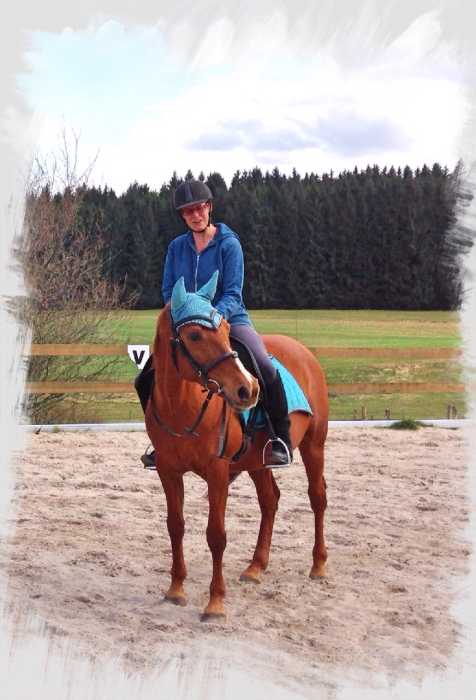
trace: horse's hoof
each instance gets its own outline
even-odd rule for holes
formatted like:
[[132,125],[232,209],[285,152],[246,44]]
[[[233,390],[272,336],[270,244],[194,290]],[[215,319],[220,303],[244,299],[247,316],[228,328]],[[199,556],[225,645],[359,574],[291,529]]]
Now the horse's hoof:
[[164,597],[164,601],[167,602],[171,603],[175,605],[184,607],[187,605],[187,601],[186,597],[182,596],[177,596],[165,595]]
[[258,575],[244,572],[245,573],[242,573],[239,580],[245,582],[250,582],[255,584],[259,584],[262,582],[261,581]]
[[224,612],[206,612],[206,611],[201,614],[200,619],[203,622],[217,620],[223,620],[226,616]]
[[240,581],[251,582],[257,584],[261,584],[261,577],[263,570],[260,566],[252,562],[242,573],[240,577]]
[[319,566],[321,567],[312,568],[309,575],[309,578],[313,580],[320,580],[324,579],[326,575],[324,566]]

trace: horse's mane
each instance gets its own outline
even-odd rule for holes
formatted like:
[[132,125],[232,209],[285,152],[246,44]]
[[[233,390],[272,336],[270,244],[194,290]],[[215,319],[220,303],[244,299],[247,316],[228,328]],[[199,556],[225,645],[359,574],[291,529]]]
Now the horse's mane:
[[159,314],[156,325],[156,331],[153,346],[153,354],[157,357],[160,353],[160,337],[171,337],[170,303],[167,303]]

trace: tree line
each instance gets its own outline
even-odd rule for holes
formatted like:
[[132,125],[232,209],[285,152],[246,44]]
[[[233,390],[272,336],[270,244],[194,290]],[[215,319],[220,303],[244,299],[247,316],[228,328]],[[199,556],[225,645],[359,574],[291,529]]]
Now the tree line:
[[[229,186],[218,172],[197,175],[209,185],[214,195],[213,221],[224,221],[240,236],[245,258],[244,300],[248,308],[350,308],[446,310],[459,308],[462,301],[461,257],[472,244],[470,233],[457,224],[457,213],[464,199],[461,189],[462,163],[452,172],[436,163],[430,168],[426,164],[416,170],[372,167],[338,173],[285,175],[277,169],[263,173],[259,168],[235,173]],[[64,232],[62,243],[66,251],[76,236],[86,236],[91,247],[100,254],[101,276],[106,283],[121,291],[124,299],[133,299],[135,308],[156,308],[162,306],[161,286],[164,261],[168,243],[186,228],[173,207],[173,192],[180,180],[175,172],[170,181],[156,191],[143,184],[134,183],[119,197],[110,187],[99,188],[83,185],[73,193],[66,191],[53,195],[43,191],[40,196],[49,196],[59,211],[73,195],[79,204],[74,228]],[[194,177],[190,170],[184,178]]]

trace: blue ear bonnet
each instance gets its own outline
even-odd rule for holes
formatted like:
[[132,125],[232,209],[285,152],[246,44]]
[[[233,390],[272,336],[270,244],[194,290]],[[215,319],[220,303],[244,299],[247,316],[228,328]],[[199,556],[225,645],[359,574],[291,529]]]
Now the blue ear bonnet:
[[172,294],[170,307],[172,320],[176,330],[177,328],[188,323],[196,323],[216,330],[220,324],[223,316],[212,306],[211,301],[215,295],[218,277],[218,269],[201,289],[194,293],[190,293],[186,291],[183,276],[178,280],[174,286]]

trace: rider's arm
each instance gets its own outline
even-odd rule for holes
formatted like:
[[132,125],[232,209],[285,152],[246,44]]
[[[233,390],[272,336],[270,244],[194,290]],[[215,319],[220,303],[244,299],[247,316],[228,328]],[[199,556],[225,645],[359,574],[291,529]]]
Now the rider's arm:
[[173,287],[176,281],[174,274],[174,251],[172,243],[168,247],[164,268],[162,286],[162,293],[164,304],[167,304],[171,299]]
[[244,265],[243,254],[240,242],[236,238],[232,238],[227,241],[227,245],[223,247],[222,256],[222,293],[219,299],[214,302],[215,308],[228,320],[232,314],[242,308],[242,293],[244,277]]

